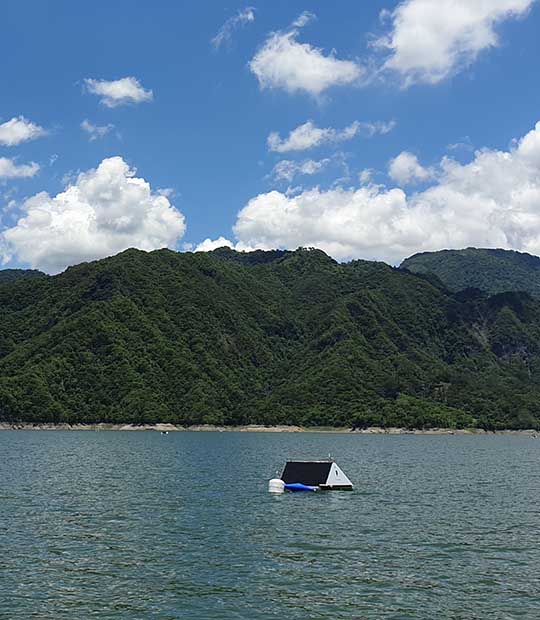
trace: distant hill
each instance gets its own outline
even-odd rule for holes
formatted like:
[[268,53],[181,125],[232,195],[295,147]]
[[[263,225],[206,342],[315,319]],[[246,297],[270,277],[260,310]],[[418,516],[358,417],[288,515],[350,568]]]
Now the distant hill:
[[536,297],[540,298],[540,258],[526,253],[499,249],[484,249],[469,248],[461,250],[445,250],[415,254],[401,263],[401,268],[417,274],[434,275],[438,277],[446,287],[452,291],[457,291],[469,288],[477,288],[492,294],[500,293],[508,291],[525,291]]
[[47,277],[45,274],[37,270],[11,269],[0,270],[0,283],[11,282],[22,279],[30,279],[43,278]]
[[452,294],[437,281],[380,263],[359,261],[341,265],[319,250],[242,253],[222,249],[207,253],[147,252],[130,250],[110,258],[69,268],[60,275],[0,284],[0,421],[77,422],[264,424],[364,426],[525,428],[540,427],[540,302],[521,292],[491,296],[477,291]]

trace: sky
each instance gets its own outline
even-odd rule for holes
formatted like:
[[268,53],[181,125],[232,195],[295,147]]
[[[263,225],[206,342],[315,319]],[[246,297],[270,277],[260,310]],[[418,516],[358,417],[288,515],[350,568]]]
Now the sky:
[[225,244],[238,250],[319,247],[341,262],[359,258],[397,263],[415,252],[474,246],[509,248],[540,255],[540,3],[536,0],[445,0],[306,2],[283,0],[261,3],[174,0],[92,2],[22,0],[2,6],[0,129],[0,259],[3,268],[32,267],[56,274],[70,265],[110,256],[133,246],[148,251],[164,247],[185,251],[208,251]]

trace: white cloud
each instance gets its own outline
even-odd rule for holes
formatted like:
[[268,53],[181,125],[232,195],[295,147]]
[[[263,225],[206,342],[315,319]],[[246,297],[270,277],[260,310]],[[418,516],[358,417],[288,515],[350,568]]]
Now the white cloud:
[[12,118],[12,119],[0,125],[0,145],[5,146],[15,146],[21,143],[35,139],[44,136],[47,132],[40,126],[31,122],[22,116]]
[[272,171],[272,176],[278,181],[284,181],[291,182],[297,175],[314,175],[319,173],[328,166],[331,161],[330,157],[318,161],[310,159],[298,162],[290,160],[281,160],[275,165]]
[[386,10],[382,16],[386,21],[390,19],[392,24],[390,33],[378,39],[374,45],[380,49],[387,50],[390,54],[385,63],[384,68],[399,73],[407,86],[418,81],[434,84],[473,62],[481,52],[498,44],[496,28],[503,21],[525,15],[535,0],[404,0],[390,13]]
[[467,151],[471,152],[475,150],[470,139],[468,136],[466,136],[454,143],[449,144],[445,147],[449,151]]
[[358,176],[361,185],[367,185],[371,183],[372,183],[373,177],[375,171],[374,170],[370,168],[366,168],[361,171]]
[[89,141],[93,141],[104,138],[114,127],[113,123],[102,126],[95,125],[86,119],[81,122],[81,129],[87,133],[89,137]]
[[305,12],[293,24],[291,30],[275,32],[271,34],[249,63],[249,68],[257,78],[261,89],[283,89],[291,93],[303,91],[317,97],[330,87],[351,84],[357,82],[363,74],[363,70],[357,62],[337,59],[333,51],[326,56],[322,50],[307,43],[299,43],[297,39],[300,28],[313,18],[312,14]]
[[184,216],[172,206],[167,197],[152,191],[149,183],[142,178],[138,178],[121,157],[113,157],[103,160],[97,168],[80,174],[74,184],[68,186],[60,193],[52,197],[44,192],[34,195],[23,203],[21,216],[16,225],[2,232],[2,240],[8,254],[7,258],[16,256],[18,261],[53,273],[78,262],[97,259],[112,255],[131,247],[149,251],[164,247],[174,247],[185,231]]
[[312,21],[316,19],[315,14],[309,11],[305,11],[301,13],[297,19],[292,22],[292,28],[296,28],[298,29],[302,28]]
[[410,194],[401,189],[371,184],[354,188],[312,189],[293,195],[273,191],[254,197],[238,214],[234,232],[241,245],[266,249],[318,246],[338,259],[365,258],[385,260],[394,264],[414,252],[471,246],[509,248],[540,255],[540,122],[535,128],[506,151],[487,149],[477,151],[469,164],[463,164],[446,157],[440,161],[437,176],[426,190]]
[[217,49],[223,45],[229,43],[232,37],[234,30],[242,26],[255,20],[255,9],[252,7],[247,7],[239,11],[236,15],[228,19],[223,25],[216,35],[211,41],[212,45]]
[[400,185],[405,185],[416,182],[426,181],[434,177],[435,173],[433,169],[423,167],[419,162],[417,156],[407,151],[404,151],[395,158],[390,161],[389,168],[389,177]]
[[207,238],[196,246],[194,252],[209,252],[221,247],[233,247],[233,243],[229,240],[221,236],[214,240]]
[[385,135],[391,132],[397,125],[396,120],[392,120],[387,122],[383,121],[367,122],[363,122],[359,123],[359,129],[363,131],[370,137],[378,134]]
[[229,247],[239,252],[251,252],[257,249],[257,248],[247,245],[241,242],[234,243],[228,239],[222,236],[214,240],[209,238],[207,238],[196,246],[194,250],[186,248],[186,251],[203,252],[209,252],[222,247]]
[[350,140],[362,132],[371,137],[377,133],[381,134],[385,134],[392,130],[396,125],[395,121],[385,122],[363,122],[355,121],[342,130],[337,130],[333,128],[319,128],[310,119],[308,121],[292,130],[286,138],[282,139],[277,132],[270,133],[267,139],[267,143],[269,150],[281,153],[306,150],[320,146],[326,143],[336,143]]
[[312,246],[319,247],[338,259],[343,259],[370,253],[386,252],[389,243],[380,241],[383,231],[379,228],[389,214],[406,209],[406,197],[403,191],[398,189],[380,193],[376,187],[365,187],[357,190],[338,188],[325,191],[315,188],[291,197],[276,191],[260,195],[251,200],[239,214],[234,229],[236,237],[245,244],[264,249],[281,248],[295,248],[299,246]]
[[10,158],[0,157],[0,179],[26,178],[35,176],[40,168],[37,163],[33,162],[26,164],[17,164],[15,160]]
[[122,105],[131,104],[135,104],[152,101],[153,97],[153,90],[145,90],[138,80],[134,77],[126,77],[113,81],[99,80],[88,78],[83,81],[89,93],[101,96],[101,103],[106,106],[112,108]]

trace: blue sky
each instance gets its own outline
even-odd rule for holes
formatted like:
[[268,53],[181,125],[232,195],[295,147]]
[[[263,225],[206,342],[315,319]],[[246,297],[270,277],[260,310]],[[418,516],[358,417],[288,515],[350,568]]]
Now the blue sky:
[[540,43],[540,6],[534,0],[479,0],[475,9],[469,0],[407,0],[403,2],[307,2],[225,3],[209,1],[80,3],[58,1],[10,3],[3,8],[2,58],[3,86],[0,102],[0,251],[5,267],[30,266],[56,272],[70,264],[102,257],[132,246],[142,248],[210,249],[224,242],[240,249],[317,245],[339,259],[366,258],[395,262],[416,251],[473,245],[507,247],[540,254]]

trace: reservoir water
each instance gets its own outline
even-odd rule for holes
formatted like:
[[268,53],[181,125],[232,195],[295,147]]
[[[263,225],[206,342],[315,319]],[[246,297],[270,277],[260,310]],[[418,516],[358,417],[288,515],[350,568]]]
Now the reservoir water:
[[[540,441],[520,436],[375,436],[315,433],[180,432],[163,436],[156,432],[0,431],[0,619],[5,620],[99,620],[336,619],[540,619]],[[268,495],[267,482],[288,458],[325,458],[331,454],[357,486],[353,492]]]

